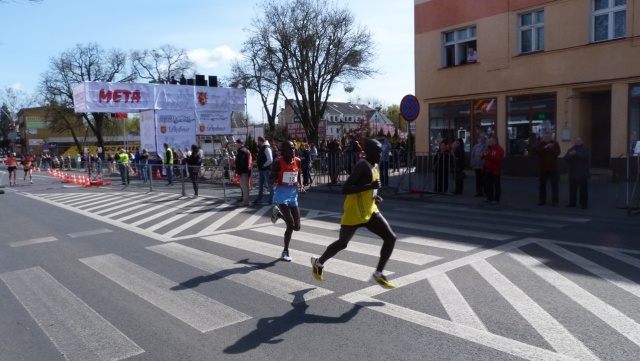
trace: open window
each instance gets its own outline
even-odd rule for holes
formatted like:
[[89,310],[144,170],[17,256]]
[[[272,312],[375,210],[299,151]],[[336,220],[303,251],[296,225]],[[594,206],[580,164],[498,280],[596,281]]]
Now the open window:
[[477,42],[476,27],[474,26],[443,33],[443,52],[442,67],[450,67],[477,61]]

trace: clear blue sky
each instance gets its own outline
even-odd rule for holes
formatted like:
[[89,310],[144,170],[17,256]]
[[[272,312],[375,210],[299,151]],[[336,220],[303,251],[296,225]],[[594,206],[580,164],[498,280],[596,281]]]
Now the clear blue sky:
[[[134,49],[154,49],[166,43],[189,51],[198,68],[198,74],[228,76],[231,62],[238,56],[252,18],[257,16],[256,0],[217,1],[205,0],[174,1],[158,0],[44,0],[38,4],[32,4],[24,0],[20,1],[0,4],[0,88],[12,87],[31,93],[36,91],[41,74],[48,68],[50,58],[81,43],[96,42],[106,49],[117,48],[128,51]],[[355,15],[358,23],[367,27],[372,33],[378,55],[372,66],[381,72],[373,78],[359,81],[351,94],[346,94],[340,86],[331,91],[331,101],[351,101],[386,106],[399,103],[404,95],[414,93],[413,0],[338,0],[339,6],[347,6]],[[259,100],[254,94],[248,93],[248,113],[255,122],[262,122],[263,116]]]

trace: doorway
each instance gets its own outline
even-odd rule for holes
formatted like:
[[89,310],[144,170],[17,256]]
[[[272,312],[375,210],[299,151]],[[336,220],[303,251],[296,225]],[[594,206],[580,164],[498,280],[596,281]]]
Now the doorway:
[[610,165],[611,153],[610,155],[611,143],[611,92],[604,92],[600,93],[591,93],[591,111],[592,115],[591,130],[592,137],[591,142],[591,153],[592,151],[591,167],[608,168]]

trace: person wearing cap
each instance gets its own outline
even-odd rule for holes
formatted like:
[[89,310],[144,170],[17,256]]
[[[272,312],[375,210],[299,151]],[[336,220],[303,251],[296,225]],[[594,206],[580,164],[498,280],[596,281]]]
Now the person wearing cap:
[[118,153],[114,157],[116,161],[121,178],[122,182],[122,185],[128,185],[130,181],[129,166],[129,157],[127,153],[124,148],[121,148]]
[[[15,185],[13,186],[17,185],[17,164],[16,153],[9,153],[7,160],[7,164],[8,168],[7,169],[9,173],[10,186]],[[13,182],[12,180],[13,177]]]
[[277,205],[273,207],[271,220],[275,224],[278,218],[282,218],[286,224],[286,229],[284,235],[284,249],[281,255],[281,259],[288,262],[292,261],[288,248],[293,231],[299,231],[301,227],[300,220],[300,211],[298,205],[298,192],[304,194],[305,190],[301,182],[301,171],[302,167],[300,158],[294,156],[294,151],[295,145],[290,141],[282,141],[282,155],[272,162],[269,183],[276,186],[273,202]]
[[235,164],[236,169],[235,170],[239,180],[240,186],[242,193],[242,198],[236,202],[238,206],[249,206],[249,186],[248,181],[251,170],[252,156],[249,150],[245,147],[243,139],[236,139],[236,150],[237,152]]

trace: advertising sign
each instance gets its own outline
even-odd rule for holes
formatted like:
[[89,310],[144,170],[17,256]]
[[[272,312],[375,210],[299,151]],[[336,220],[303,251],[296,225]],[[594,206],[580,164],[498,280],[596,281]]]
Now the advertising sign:
[[158,147],[161,151],[164,143],[166,143],[173,149],[182,149],[189,148],[195,143],[196,125],[195,113],[191,111],[160,110],[156,112],[156,136]]
[[196,135],[226,135],[231,134],[231,112],[227,111],[223,111],[215,112],[212,111],[208,112],[198,112],[196,113],[198,124],[196,131]]

